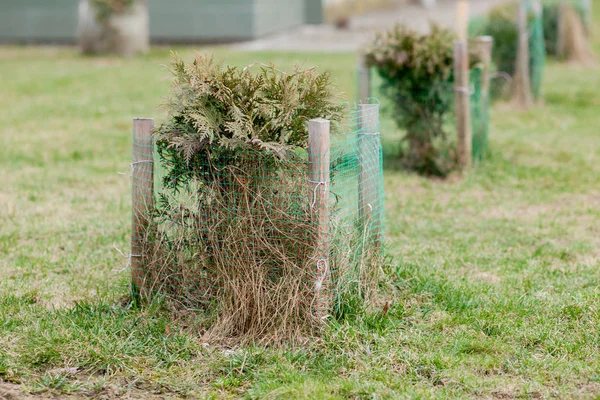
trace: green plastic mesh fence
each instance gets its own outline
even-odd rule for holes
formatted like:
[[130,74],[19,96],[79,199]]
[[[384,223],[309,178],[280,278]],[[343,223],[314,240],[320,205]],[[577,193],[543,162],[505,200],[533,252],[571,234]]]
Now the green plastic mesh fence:
[[530,76],[532,92],[533,95],[536,100],[542,98],[542,89],[543,75],[546,58],[546,46],[544,36],[544,29],[543,14],[542,10],[534,10],[535,5],[531,2],[528,2],[528,13],[529,17],[528,21],[529,41],[530,65]]
[[482,160],[487,152],[488,146],[488,141],[490,118],[490,98],[489,93],[486,93],[483,82],[484,77],[482,68],[472,68],[470,75],[470,82],[472,87],[471,92],[472,93],[470,102],[471,108],[472,149],[473,160]]
[[[436,132],[431,136],[436,136],[433,142],[444,140],[448,141],[445,151],[451,152],[452,144],[456,142],[456,119],[454,110],[455,90],[453,79],[439,83],[434,88],[412,90],[409,85],[407,90],[400,92],[394,90],[390,91],[387,83],[377,72],[377,68],[371,68],[369,76],[369,88],[374,98],[381,98],[383,112],[390,117],[382,119],[382,124],[386,124],[386,135],[382,136],[384,153],[391,159],[407,149],[401,147],[407,145],[406,133],[411,127],[428,132]],[[490,119],[490,98],[489,93],[484,93],[485,88],[482,68],[476,67],[470,70],[470,104],[472,139],[472,153],[473,159],[479,161],[483,159],[487,151]],[[357,87],[364,85],[361,69],[357,73]],[[400,124],[406,128],[399,129],[397,123],[400,117]],[[398,115],[398,110],[402,110],[402,116]],[[398,106],[399,102],[405,106]]]
[[357,312],[376,298],[381,269],[384,223],[383,180],[378,104],[360,104],[352,113],[344,130],[327,133],[328,122],[324,120],[311,121],[310,143],[308,151],[298,151],[281,159],[263,152],[223,153],[184,168],[173,165],[166,153],[154,148],[152,138],[141,135],[134,128],[132,271],[134,285],[147,295],[164,297],[178,309],[202,311],[208,332],[220,337],[249,337],[260,340],[306,336],[326,318]]

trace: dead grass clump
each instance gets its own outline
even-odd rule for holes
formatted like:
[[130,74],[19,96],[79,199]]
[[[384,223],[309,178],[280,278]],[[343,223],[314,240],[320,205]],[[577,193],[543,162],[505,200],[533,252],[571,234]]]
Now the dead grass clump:
[[146,247],[143,254],[146,267],[145,286],[149,293],[163,296],[175,310],[196,310],[204,314],[202,330],[207,341],[231,344],[242,342],[274,343],[301,342],[318,333],[327,319],[350,316],[368,308],[381,306],[388,299],[379,296],[382,271],[381,249],[369,245],[370,232],[356,228],[350,217],[334,204],[331,208],[331,253],[326,265],[328,278],[321,285],[318,267],[320,261],[314,257],[318,250],[317,217],[308,201],[309,188],[306,183],[306,165],[301,158],[284,162],[261,158],[259,154],[255,153],[246,158],[244,170],[231,165],[215,170],[212,181],[194,182],[184,190],[163,197],[146,237]]
[[595,64],[595,59],[591,47],[588,34],[582,19],[575,9],[569,6],[560,8],[563,14],[560,18],[562,19],[560,33],[562,37],[560,40],[561,49],[558,50],[568,61],[579,64],[591,66]]
[[247,158],[244,170],[230,165],[215,169],[212,181],[195,181],[184,191],[163,198],[163,210],[158,209],[155,228],[148,238],[148,246],[145,256],[148,263],[146,282],[151,291],[165,296],[178,308],[205,310],[212,314],[205,336],[212,340],[254,340],[270,342],[298,340],[311,334],[318,325],[312,310],[316,297],[314,287],[316,268],[311,256],[315,250],[316,226],[308,205],[304,166],[300,160],[273,164],[273,160],[261,160],[255,152],[252,157]]

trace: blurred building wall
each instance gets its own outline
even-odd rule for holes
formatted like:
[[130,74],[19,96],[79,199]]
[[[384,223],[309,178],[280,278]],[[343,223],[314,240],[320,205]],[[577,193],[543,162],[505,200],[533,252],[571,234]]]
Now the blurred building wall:
[[[254,38],[294,27],[306,23],[322,23],[323,8],[322,0],[149,0],[150,26],[150,34],[153,41],[172,42],[203,42],[241,40]],[[77,40],[77,14],[78,0],[0,0],[0,42],[73,42]]]
[[163,41],[220,41],[245,39],[254,37],[254,19],[253,0],[149,0],[150,32],[152,39]]
[[323,0],[305,0],[305,23],[310,24],[321,24],[324,20],[324,7]]
[[77,0],[0,0],[0,40],[7,40],[25,42],[37,40],[52,41],[73,41],[75,37],[77,28]]
[[284,30],[305,23],[305,3],[301,0],[254,0],[254,37],[257,37]]

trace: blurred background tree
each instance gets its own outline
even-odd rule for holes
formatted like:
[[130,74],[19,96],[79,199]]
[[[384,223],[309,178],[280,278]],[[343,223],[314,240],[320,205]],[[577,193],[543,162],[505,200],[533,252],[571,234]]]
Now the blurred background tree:
[[147,0],[80,0],[78,13],[79,17],[78,33],[81,50],[84,54],[103,54],[112,53],[124,56],[132,56],[138,53],[148,52],[149,46],[149,21]]

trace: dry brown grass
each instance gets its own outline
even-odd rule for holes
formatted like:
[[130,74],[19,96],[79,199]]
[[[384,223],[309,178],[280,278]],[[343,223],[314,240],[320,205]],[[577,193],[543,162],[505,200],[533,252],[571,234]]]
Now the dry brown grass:
[[581,18],[573,7],[564,7],[563,23],[563,37],[561,41],[562,49],[562,53],[566,60],[570,62],[587,66],[592,66],[596,63],[586,29]]
[[145,259],[147,270],[146,282],[152,293],[164,294],[177,309],[201,309],[212,314],[207,321],[204,337],[209,341],[245,340],[251,338],[260,342],[275,342],[300,339],[310,334],[316,326],[312,310],[317,293],[314,289],[316,263],[311,257],[315,250],[316,226],[306,198],[308,188],[301,172],[292,165],[284,172],[271,170],[257,161],[254,168],[224,167],[211,182],[195,182],[185,194],[170,194],[171,210],[168,214],[160,213],[148,235]]
[[[154,222],[147,230],[143,255],[145,267],[145,294],[164,296],[176,311],[200,315],[200,331],[205,341],[231,344],[249,342],[267,343],[302,342],[319,331],[333,314],[340,314],[348,301],[380,306],[390,298],[379,297],[381,279],[382,249],[372,244],[369,221],[364,221],[364,226],[357,226],[353,212],[335,204],[330,204],[329,258],[325,260],[317,257],[323,247],[319,242],[317,209],[308,200],[314,188],[306,179],[306,163],[301,159],[283,162],[275,168],[262,160],[244,160],[244,169],[230,165],[212,170],[210,180],[194,180],[184,192],[171,193],[163,189],[170,205],[156,210]],[[326,272],[324,282],[320,276],[324,268]]]

